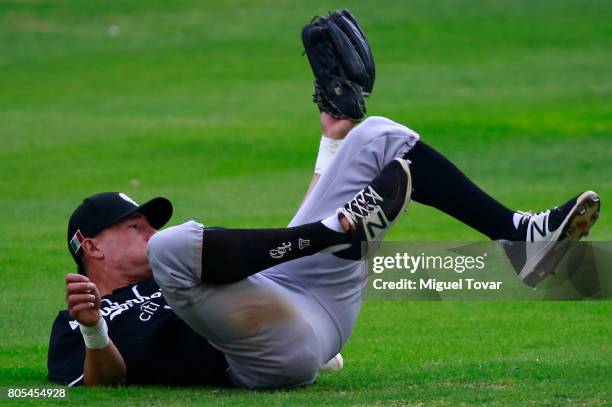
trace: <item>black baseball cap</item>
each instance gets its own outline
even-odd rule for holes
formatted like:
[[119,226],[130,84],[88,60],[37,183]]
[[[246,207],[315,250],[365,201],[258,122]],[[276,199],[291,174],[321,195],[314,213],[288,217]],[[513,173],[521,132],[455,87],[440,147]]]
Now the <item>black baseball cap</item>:
[[171,202],[163,197],[156,197],[139,206],[135,201],[125,194],[120,192],[103,192],[86,198],[73,212],[69,220],[67,234],[68,249],[78,267],[79,273],[85,274],[81,260],[82,256],[81,244],[84,239],[93,237],[116,222],[136,212],[142,213],[153,228],[159,229],[165,225],[172,216],[173,208]]

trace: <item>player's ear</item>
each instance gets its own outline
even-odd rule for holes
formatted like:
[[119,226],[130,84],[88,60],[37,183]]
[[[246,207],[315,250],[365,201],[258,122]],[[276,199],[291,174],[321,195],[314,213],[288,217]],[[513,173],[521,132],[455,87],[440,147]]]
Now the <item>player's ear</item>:
[[85,256],[93,258],[101,259],[105,256],[102,251],[98,245],[96,240],[91,238],[86,238],[82,243],[81,247]]

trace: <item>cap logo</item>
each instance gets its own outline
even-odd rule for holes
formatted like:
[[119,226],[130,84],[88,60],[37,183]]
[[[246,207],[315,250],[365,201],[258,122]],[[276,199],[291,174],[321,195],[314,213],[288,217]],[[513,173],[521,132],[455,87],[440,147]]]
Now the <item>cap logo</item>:
[[85,240],[80,231],[80,229],[78,229],[71,239],[70,241],[70,245],[71,249],[75,255],[78,252],[81,247],[83,241]]
[[119,196],[126,201],[131,203],[135,206],[139,206],[134,200],[125,194],[123,193],[119,193]]

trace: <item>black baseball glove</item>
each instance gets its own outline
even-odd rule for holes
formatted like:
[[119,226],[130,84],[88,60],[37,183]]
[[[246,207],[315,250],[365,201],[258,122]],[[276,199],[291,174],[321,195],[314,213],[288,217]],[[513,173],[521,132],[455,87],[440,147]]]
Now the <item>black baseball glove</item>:
[[364,97],[371,94],[375,78],[375,67],[369,43],[354,16],[347,10],[340,10],[330,13],[326,16],[316,18],[302,29],[302,39],[308,59],[315,77],[315,92],[312,99],[320,109],[339,119],[359,120],[364,117],[366,111]]

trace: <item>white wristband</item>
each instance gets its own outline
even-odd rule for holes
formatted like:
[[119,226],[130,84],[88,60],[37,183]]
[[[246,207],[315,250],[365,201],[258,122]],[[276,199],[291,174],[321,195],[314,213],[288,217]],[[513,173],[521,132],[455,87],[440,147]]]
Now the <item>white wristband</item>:
[[108,336],[108,328],[106,323],[103,317],[100,317],[97,323],[93,326],[87,326],[80,324],[79,325],[86,347],[90,349],[101,349],[105,348],[108,344],[110,340]]
[[343,143],[344,139],[332,139],[324,135],[321,138],[318,155],[315,166],[315,173],[321,175],[325,172],[331,163],[337,151]]

